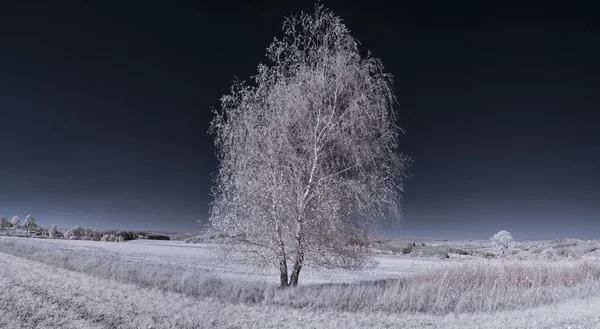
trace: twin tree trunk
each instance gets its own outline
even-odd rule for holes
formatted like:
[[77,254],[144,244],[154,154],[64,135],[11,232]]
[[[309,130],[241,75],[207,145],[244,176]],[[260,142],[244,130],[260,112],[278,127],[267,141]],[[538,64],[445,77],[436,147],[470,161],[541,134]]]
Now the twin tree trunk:
[[288,281],[288,273],[287,262],[284,257],[280,262],[280,288],[285,288],[290,286],[294,287],[297,286],[300,273],[303,266],[304,258],[304,254],[298,254],[295,259],[291,274]]

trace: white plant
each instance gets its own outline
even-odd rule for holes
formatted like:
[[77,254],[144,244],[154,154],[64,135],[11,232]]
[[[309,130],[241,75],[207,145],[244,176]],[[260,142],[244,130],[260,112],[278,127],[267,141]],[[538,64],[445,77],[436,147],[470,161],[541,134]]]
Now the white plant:
[[28,233],[28,237],[30,233],[36,226],[37,226],[34,219],[32,215],[27,215],[25,220],[23,224],[27,229]]
[[57,229],[57,225],[55,224],[53,225],[52,225],[48,232],[50,238],[56,238]]
[[84,228],[80,226],[76,226],[69,230],[70,235],[69,238],[70,239],[79,240],[86,236],[86,232]]
[[504,255],[504,254],[510,247],[513,243],[513,238],[510,232],[503,230],[497,233],[490,238],[491,242],[502,250],[502,254]]
[[[281,286],[296,285],[303,266],[357,268],[371,263],[372,258],[367,249],[369,233],[378,226],[383,218],[401,219],[400,197],[408,158],[397,150],[401,128],[396,125],[395,97],[391,75],[385,72],[380,60],[359,54],[358,44],[340,18],[318,5],[314,14],[303,13],[286,19],[283,25],[284,37],[273,41],[267,51],[270,65],[259,65],[253,87],[243,83],[235,83],[230,94],[223,97],[211,125],[220,164],[213,191],[214,197],[210,217],[211,231],[225,237],[225,256],[243,254],[245,260],[254,265],[272,265],[279,269]],[[294,264],[288,276],[288,261]]]
[[14,216],[11,221],[11,225],[12,224],[15,231],[16,234],[16,231],[20,222],[20,218],[18,216]]

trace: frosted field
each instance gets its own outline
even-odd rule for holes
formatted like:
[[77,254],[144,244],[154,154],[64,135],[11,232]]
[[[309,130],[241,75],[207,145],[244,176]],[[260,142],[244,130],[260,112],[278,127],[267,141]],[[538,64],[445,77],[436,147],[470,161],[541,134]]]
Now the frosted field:
[[[275,290],[276,278],[231,264],[218,263],[210,255],[210,246],[158,241],[136,241],[121,243],[32,239],[0,237],[0,328],[590,328],[600,328],[600,267],[596,258],[550,261],[489,260],[467,256],[442,260],[429,257],[424,259],[407,256],[379,255],[379,267],[359,272],[331,271],[303,271],[299,289]],[[392,277],[408,278],[399,286],[394,280],[386,286],[365,284],[365,281]],[[535,255],[544,243],[536,243],[515,254],[515,258]],[[471,246],[478,249],[489,248],[483,242]],[[348,285],[331,285],[332,282],[353,282]],[[466,243],[451,243],[453,247],[470,245]],[[214,277],[224,277],[231,281],[219,281]]]
[[[28,239],[27,243],[43,248],[54,248],[77,255],[98,259],[105,259],[136,264],[154,265],[175,270],[204,272],[208,275],[213,275],[238,280],[263,281],[277,283],[277,273],[269,269],[261,271],[255,268],[250,268],[237,264],[225,264],[211,257],[210,244],[190,244],[179,241],[163,241],[137,240],[121,243],[72,240]],[[376,268],[357,271],[317,270],[306,268],[301,274],[302,283],[324,283],[349,282],[392,278],[421,272],[437,266],[442,266],[442,262],[434,258],[420,259],[406,256],[380,255],[376,257],[379,264]]]

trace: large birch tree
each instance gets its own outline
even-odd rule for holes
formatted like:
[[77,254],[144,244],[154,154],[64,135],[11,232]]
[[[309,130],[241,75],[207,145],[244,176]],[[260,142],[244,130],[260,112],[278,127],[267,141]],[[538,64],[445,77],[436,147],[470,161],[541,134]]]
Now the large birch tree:
[[282,38],[274,40],[267,49],[268,64],[260,64],[252,83],[235,82],[229,95],[221,98],[221,107],[216,109],[210,132],[214,135],[219,166],[212,192],[214,197],[210,216],[211,230],[227,240],[223,245],[224,256],[241,255],[245,261],[255,265],[273,265],[279,270],[281,287],[297,285],[303,266],[356,269],[373,262],[367,249],[368,237],[384,218],[399,220],[401,216],[401,196],[408,158],[398,150],[398,139],[403,132],[396,122],[396,102],[391,75],[385,72],[380,59],[360,55],[358,44],[340,18],[318,5],[313,13],[304,13],[284,19]]

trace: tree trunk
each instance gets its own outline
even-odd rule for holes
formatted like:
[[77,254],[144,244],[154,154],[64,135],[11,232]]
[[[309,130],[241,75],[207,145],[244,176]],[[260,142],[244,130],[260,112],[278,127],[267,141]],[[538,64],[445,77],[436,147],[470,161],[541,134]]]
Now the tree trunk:
[[297,286],[300,272],[302,268],[304,259],[304,255],[305,254],[302,253],[298,254],[295,260],[289,283],[292,286]]
[[280,261],[279,265],[280,273],[280,288],[285,288],[289,286],[288,277],[287,262],[285,258],[285,257],[281,260]]

